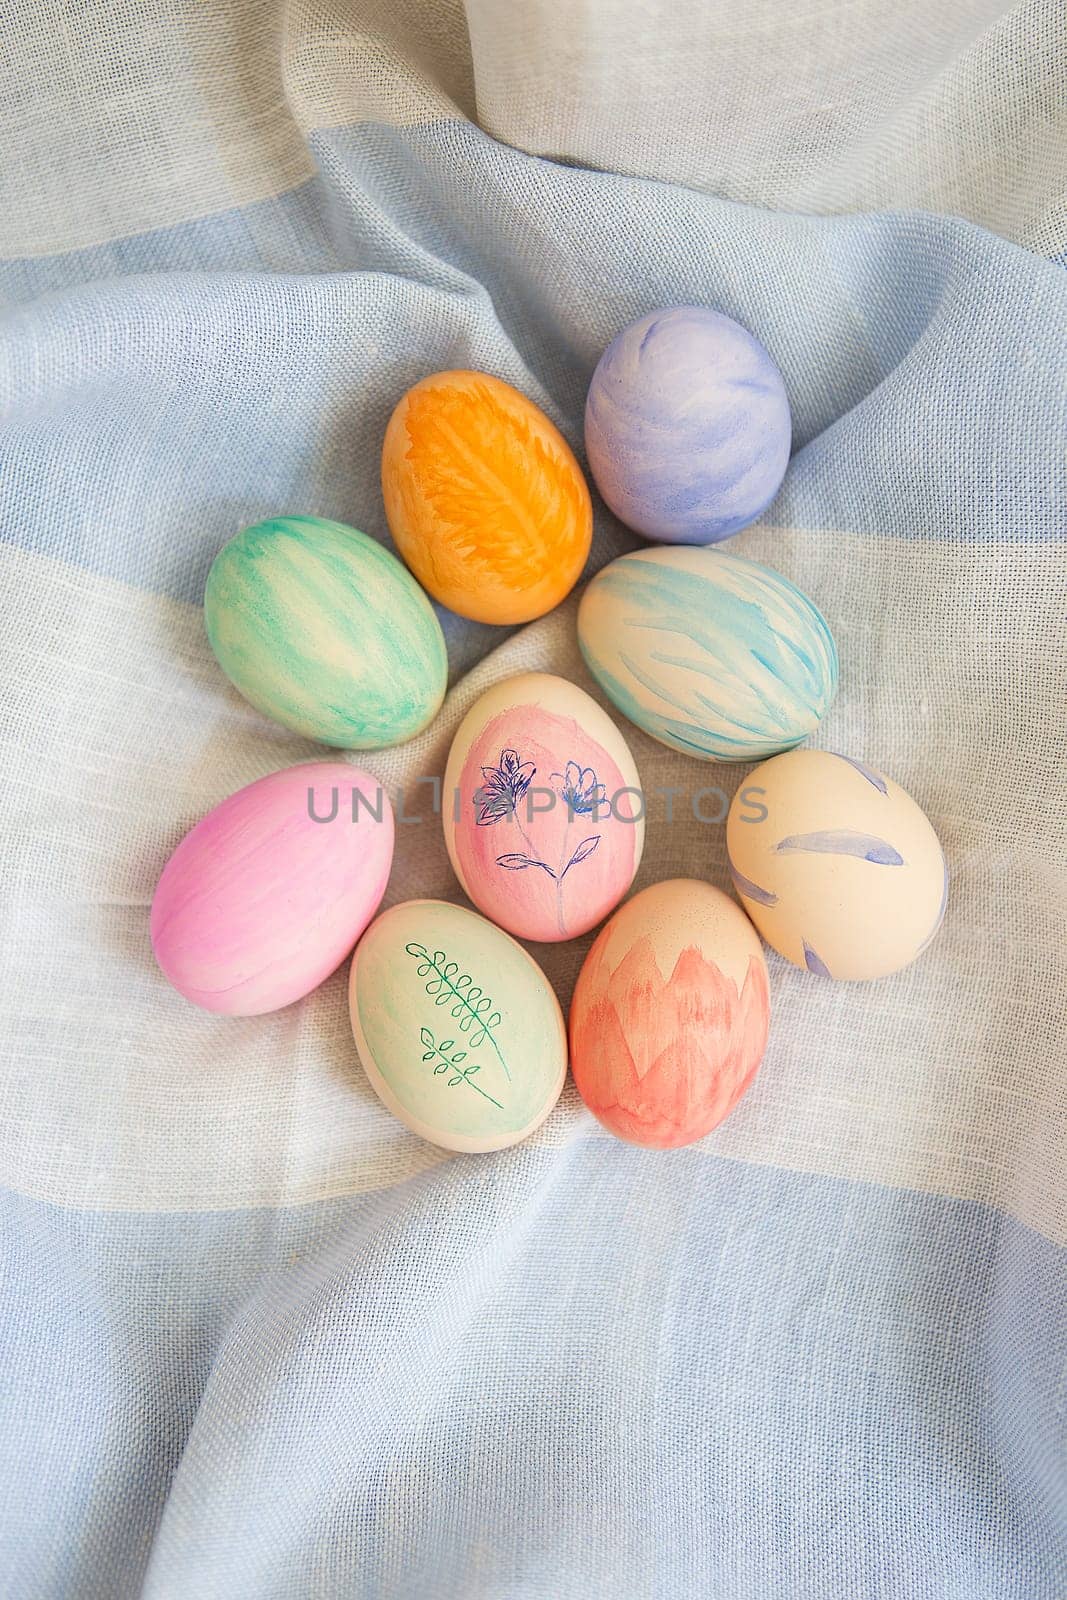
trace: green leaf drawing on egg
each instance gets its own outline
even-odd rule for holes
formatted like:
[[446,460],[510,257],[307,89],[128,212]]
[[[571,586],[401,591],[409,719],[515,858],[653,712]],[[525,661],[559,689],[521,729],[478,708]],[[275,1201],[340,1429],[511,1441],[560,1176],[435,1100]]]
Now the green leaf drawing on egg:
[[458,963],[448,960],[444,951],[436,950],[431,953],[420,942],[408,942],[404,950],[417,960],[416,975],[427,980],[424,985],[426,994],[434,1000],[435,1006],[450,1005],[450,1015],[466,1038],[470,1049],[476,1049],[488,1042],[493,1049],[508,1080],[511,1074],[493,1031],[502,1021],[501,1013],[493,1008],[493,1001],[480,987],[473,984],[471,976],[460,972]]
[[419,1030],[422,1042],[429,1045],[429,1049],[422,1059],[426,1061],[436,1059],[437,1063],[434,1067],[434,1075],[439,1076],[449,1073],[446,1086],[453,1087],[465,1084],[499,1109],[503,1110],[501,1103],[474,1081],[474,1075],[480,1070],[479,1063],[469,1063],[465,1068],[460,1064],[466,1060],[468,1052],[461,1050],[449,1054],[454,1048],[454,1040],[446,1040],[436,1043],[430,1030],[424,1027]]

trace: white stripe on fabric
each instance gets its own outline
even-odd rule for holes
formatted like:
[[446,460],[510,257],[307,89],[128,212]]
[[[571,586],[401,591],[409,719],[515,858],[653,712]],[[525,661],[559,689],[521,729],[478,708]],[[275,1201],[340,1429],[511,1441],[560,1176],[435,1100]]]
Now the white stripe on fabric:
[[[342,976],[304,1003],[275,1016],[234,1022],[201,1014],[170,991],[154,966],[147,938],[148,904],[161,865],[185,828],[227,793],[273,768],[328,752],[266,723],[230,690],[209,654],[199,610],[10,546],[0,552],[1,588],[27,621],[0,634],[6,796],[0,844],[8,866],[0,981],[0,1180],[22,1193],[73,1207],[184,1210],[295,1203],[387,1186],[443,1158],[393,1123],[365,1086],[348,1034]],[[835,986],[772,961],[772,1042],[758,1082],[737,1111],[702,1147],[709,1154],[990,1202],[1053,1238],[1067,1238],[1062,1191],[1062,998],[1067,989],[1063,760],[1049,762],[1048,728],[1061,728],[1066,575],[1061,546],[1022,543],[992,547],[760,529],[732,541],[738,552],[773,563],[815,597],[835,630],[843,661],[842,691],[817,740],[888,770],[927,808],[946,845],[953,882],[945,930],[914,969],[877,985]],[[418,824],[401,824],[389,902],[418,895],[459,897],[422,775],[441,774],[451,733],[478,692],[512,671],[548,669],[592,688],[578,657],[573,602],[509,640],[463,679],[432,730],[405,747],[364,761],[390,788],[405,784]],[[690,762],[625,727],[651,804],[642,883],[688,874],[726,885],[723,829],[693,821],[686,796],[715,783],[730,794],[749,769]],[[570,1091],[538,1139],[555,1145],[595,1130]],[[587,941],[536,950],[566,1001]],[[658,789],[682,788],[672,826]]]
[[48,5],[5,5],[0,67],[0,210],[5,258],[37,257],[110,242],[284,194],[315,173],[307,133],[371,122],[400,127],[466,118],[511,147],[577,165],[659,179],[772,209],[822,213],[915,207],[973,219],[1047,256],[1064,248],[1062,148],[1067,132],[1067,67],[1060,0],[1032,0],[1006,9],[1002,0],[905,0],[889,9],[875,0],[854,0],[846,7],[783,7],[778,0],[750,0],[742,12],[727,0],[673,0],[670,5],[599,0],[576,17],[572,0],[500,7],[499,0],[294,0],[280,8],[252,0],[181,6],[162,0],[102,0],[64,9],[59,27]]

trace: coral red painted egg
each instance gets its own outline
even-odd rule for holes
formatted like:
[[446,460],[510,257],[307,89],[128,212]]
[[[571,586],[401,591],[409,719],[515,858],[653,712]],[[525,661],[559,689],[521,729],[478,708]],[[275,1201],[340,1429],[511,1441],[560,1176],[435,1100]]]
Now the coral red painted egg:
[[583,689],[557,676],[530,672],[495,684],[475,702],[456,731],[445,772],[443,818],[446,847],[461,885],[479,910],[516,937],[554,943],[586,933],[610,913],[628,892],[640,862],[644,837],[644,808],[637,770],[624,738],[609,717]]
[[602,1124],[622,1140],[653,1148],[679,1147],[703,1138],[729,1114],[753,1079],[765,1050],[769,1021],[768,979],[759,939],[748,920],[728,896],[708,884],[692,880],[668,880],[641,891],[610,919],[588,953],[576,986],[570,1012],[571,1068],[580,1095]]

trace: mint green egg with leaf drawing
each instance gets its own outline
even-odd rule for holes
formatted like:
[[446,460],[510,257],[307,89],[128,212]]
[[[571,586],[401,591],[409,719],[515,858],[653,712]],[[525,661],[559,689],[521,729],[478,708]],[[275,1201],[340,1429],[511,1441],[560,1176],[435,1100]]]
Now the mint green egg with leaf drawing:
[[416,1135],[442,1148],[464,1152],[491,1152],[509,1147],[532,1134],[550,1114],[562,1091],[567,1070],[567,1039],[562,1011],[551,984],[531,955],[502,929],[466,907],[440,901],[422,900],[397,903],[371,923],[355,949],[349,979],[349,1008],[354,1040],[369,1084],[387,1109]]
[[447,686],[447,654],[441,627],[427,596],[396,557],[374,539],[343,523],[307,516],[284,516],[263,521],[239,532],[220,550],[209,572],[205,594],[205,623],[212,650],[226,675],[246,700],[267,716],[298,733],[333,747],[366,750],[396,745],[414,736],[436,716]]

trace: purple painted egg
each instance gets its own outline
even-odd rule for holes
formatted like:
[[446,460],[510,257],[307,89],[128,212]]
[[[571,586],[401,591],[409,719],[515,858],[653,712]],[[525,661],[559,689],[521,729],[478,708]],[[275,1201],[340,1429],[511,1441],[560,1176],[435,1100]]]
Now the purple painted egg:
[[585,444],[590,468],[603,498],[624,523],[651,540],[706,545],[737,532],[761,514],[777,493],[789,461],[791,437],[790,409],[781,373],[762,344],[744,327],[723,314],[701,306],[678,306],[650,312],[622,330],[608,346],[594,371],[585,412]]

